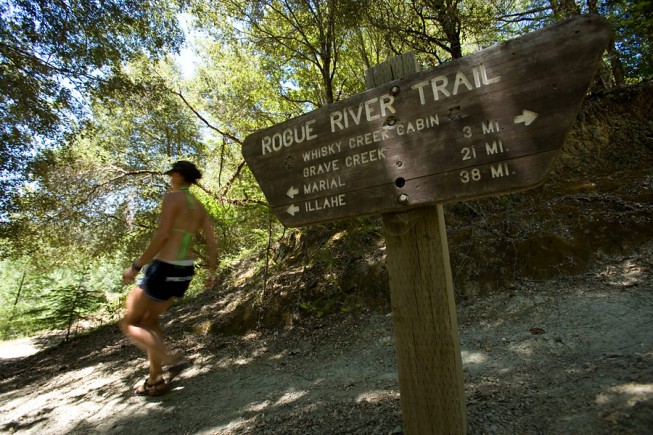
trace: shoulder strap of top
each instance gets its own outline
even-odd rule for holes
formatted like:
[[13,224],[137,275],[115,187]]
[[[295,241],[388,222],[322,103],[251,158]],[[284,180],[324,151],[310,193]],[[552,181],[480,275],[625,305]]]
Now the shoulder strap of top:
[[184,193],[188,203],[188,205],[190,209],[194,209],[195,207],[195,202],[194,198],[192,194],[190,194],[189,190],[186,186],[186,188],[181,188],[180,191],[182,191]]

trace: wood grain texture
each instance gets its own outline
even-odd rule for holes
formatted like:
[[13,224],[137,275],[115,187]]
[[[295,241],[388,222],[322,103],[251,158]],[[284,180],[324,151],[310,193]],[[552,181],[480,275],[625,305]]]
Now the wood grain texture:
[[[386,263],[389,274],[393,323],[396,340],[397,358],[404,433],[411,435],[418,434],[466,434],[466,409],[459,338],[446,231],[442,206],[425,206],[409,211],[382,215],[387,257]],[[412,54],[405,54],[394,58],[373,68],[375,77],[390,77],[394,79],[415,73],[418,67]]]
[[421,207],[410,211],[383,215],[383,220],[391,294],[393,325],[396,338],[397,356],[404,433],[411,435],[418,434],[439,434],[446,435],[466,433],[467,420],[459,336],[447,240],[442,205]]
[[[610,36],[610,26],[599,16],[587,15],[574,18],[425,71],[397,78],[413,65],[398,58],[366,74],[366,81],[376,87],[360,94],[255,133],[245,139],[243,155],[279,219],[285,226],[299,226],[357,216],[403,210],[427,204],[438,204],[531,188],[543,182],[554,152],[561,148]],[[465,172],[489,170],[487,165],[505,163],[516,168],[502,178],[485,176],[473,183],[465,183]],[[530,174],[522,172],[534,167],[538,170]],[[397,201],[403,193],[410,201]]]

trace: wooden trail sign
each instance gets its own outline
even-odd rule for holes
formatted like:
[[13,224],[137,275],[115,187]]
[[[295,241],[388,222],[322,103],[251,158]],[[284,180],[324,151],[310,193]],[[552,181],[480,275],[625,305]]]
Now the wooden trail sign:
[[544,181],[553,159],[563,143],[610,37],[610,25],[597,15],[582,15],[437,67],[383,84],[357,95],[252,134],[244,142],[243,155],[276,215],[284,226],[299,226],[364,215],[406,210],[423,205],[458,201],[531,188]]

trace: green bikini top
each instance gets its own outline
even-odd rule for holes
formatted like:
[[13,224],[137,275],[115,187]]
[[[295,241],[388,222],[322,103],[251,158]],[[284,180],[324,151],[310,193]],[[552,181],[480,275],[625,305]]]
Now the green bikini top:
[[[193,239],[194,234],[185,230],[177,228],[172,228],[172,230],[183,233],[181,244],[177,256],[177,260],[182,260],[186,259],[187,254]],[[184,192],[190,209],[195,209],[195,204],[193,196],[190,193],[188,188],[181,188],[180,191]]]

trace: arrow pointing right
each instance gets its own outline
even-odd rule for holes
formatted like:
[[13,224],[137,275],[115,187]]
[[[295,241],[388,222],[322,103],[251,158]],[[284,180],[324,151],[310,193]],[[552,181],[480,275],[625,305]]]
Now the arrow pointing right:
[[287,213],[291,214],[293,217],[300,209],[299,207],[293,204],[287,209]]
[[514,117],[514,122],[515,124],[524,122],[525,126],[531,125],[530,124],[538,117],[538,113],[534,112],[524,109],[522,112],[522,114]]

